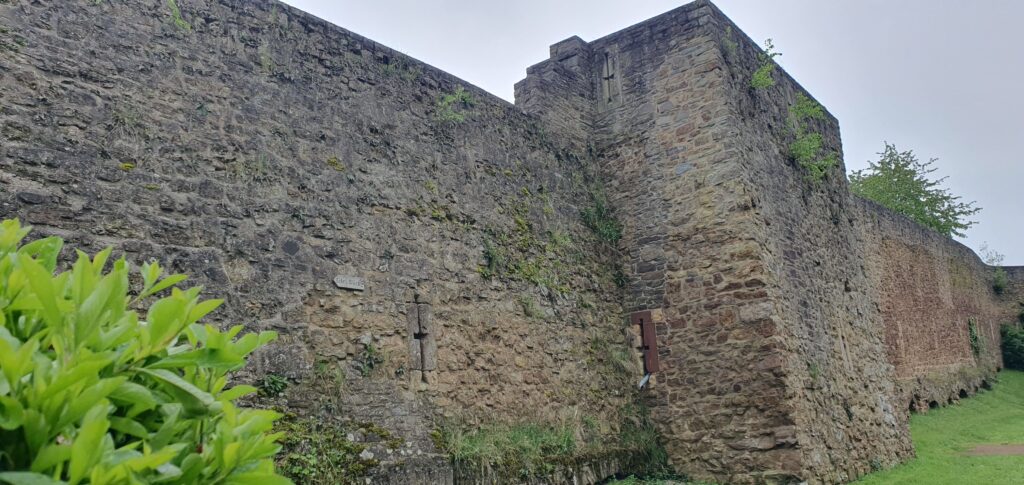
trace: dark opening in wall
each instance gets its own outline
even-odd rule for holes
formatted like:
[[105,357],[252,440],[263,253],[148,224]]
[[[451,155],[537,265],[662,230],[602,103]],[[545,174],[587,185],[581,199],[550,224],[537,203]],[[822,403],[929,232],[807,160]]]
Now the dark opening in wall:
[[968,394],[966,390],[965,389],[961,389],[959,392],[959,398],[963,399],[968,397]]
[[938,402],[934,400],[929,402],[929,408],[931,409],[935,409],[939,407],[939,403]]
[[990,383],[986,380],[983,380],[981,384],[981,388],[986,390],[990,390],[992,388]]
[[916,412],[922,409],[919,405],[922,401],[921,397],[918,394],[913,395],[909,405],[910,412]]

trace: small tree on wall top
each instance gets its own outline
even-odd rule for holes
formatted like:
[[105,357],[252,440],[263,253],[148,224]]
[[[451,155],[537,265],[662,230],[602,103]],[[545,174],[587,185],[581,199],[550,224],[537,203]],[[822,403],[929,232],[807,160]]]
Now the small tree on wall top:
[[0,484],[189,484],[198,483],[278,485],[292,482],[276,474],[272,458],[279,448],[275,440],[280,436],[268,433],[278,415],[271,411],[238,409],[233,401],[256,390],[250,386],[227,387],[227,373],[243,367],[249,354],[277,337],[272,331],[238,337],[240,325],[225,332],[196,322],[220,305],[220,300],[200,300],[198,287],[182,290],[175,286],[186,278],[182,275],[165,276],[157,263],[141,266],[142,287],[131,293],[128,265],[122,257],[108,266],[109,248],[91,258],[81,252],[70,270],[54,274],[64,241],[51,237],[20,245],[29,231],[13,219],[0,223]]
[[878,162],[871,162],[868,169],[853,172],[850,176],[850,189],[856,194],[876,202],[910,218],[922,225],[948,236],[964,236],[964,231],[976,223],[968,218],[982,210],[973,202],[965,203],[947,189],[940,187],[946,178],[933,180],[928,176],[936,170],[932,165],[936,159],[921,163],[911,150],[900,152],[895,146],[887,142]]

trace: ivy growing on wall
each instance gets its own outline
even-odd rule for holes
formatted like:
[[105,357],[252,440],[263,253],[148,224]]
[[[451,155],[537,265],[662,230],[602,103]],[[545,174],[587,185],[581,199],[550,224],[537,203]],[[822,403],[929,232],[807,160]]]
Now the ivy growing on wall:
[[[830,170],[839,164],[839,154],[823,149],[823,135],[810,129],[809,123],[815,120],[823,120],[825,116],[824,110],[819,104],[802,93],[798,93],[794,104],[789,107],[789,126],[794,138],[789,147],[789,157],[806,171],[808,179],[816,182],[822,180]],[[755,90],[763,90],[775,85],[774,73],[776,68],[775,58],[782,55],[776,49],[770,37],[765,41],[763,51],[758,53],[759,66],[753,73],[750,80],[750,86]],[[731,29],[726,30],[725,48],[730,51]]]
[[759,66],[754,72],[750,81],[750,86],[755,89],[765,89],[775,85],[775,81],[773,75],[776,65],[773,59],[782,55],[782,54],[776,51],[772,39],[769,38],[765,40],[763,52],[758,54],[759,62]]
[[176,28],[185,32],[190,32],[192,28],[191,24],[184,20],[179,7],[177,4],[176,0],[165,0],[171,14],[171,19]]
[[474,97],[467,91],[463,87],[459,86],[453,92],[440,95],[436,101],[436,106],[437,110],[435,116],[439,122],[454,124],[459,124],[465,122],[465,111],[473,107],[476,103]]
[[796,137],[789,147],[791,158],[801,167],[807,171],[807,178],[813,181],[821,181],[831,169],[838,165],[838,156],[834,151],[823,150],[823,138],[822,134],[812,131],[808,125],[813,120],[821,120],[825,117],[823,108],[819,104],[802,93],[798,93],[794,104],[789,107],[790,127]]
[[968,328],[970,347],[975,358],[980,356],[984,346],[983,338],[978,331],[976,320],[977,319],[971,318],[968,321]]

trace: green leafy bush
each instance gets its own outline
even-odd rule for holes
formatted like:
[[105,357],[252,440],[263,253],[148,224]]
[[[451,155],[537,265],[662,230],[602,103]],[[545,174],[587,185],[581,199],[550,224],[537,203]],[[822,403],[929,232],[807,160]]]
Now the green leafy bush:
[[774,60],[775,57],[781,56],[781,53],[776,52],[771,38],[765,40],[764,51],[758,54],[759,62],[759,66],[753,74],[750,83],[751,87],[758,90],[767,88],[775,85],[775,81],[773,75],[776,66]]
[[591,191],[592,205],[581,210],[581,217],[585,225],[589,228],[603,241],[613,244],[617,243],[622,237],[622,225],[615,217],[605,195],[602,191],[596,189]]
[[166,0],[167,5],[170,10],[172,23],[179,29],[186,32],[190,32],[192,28],[191,24],[184,20],[179,7],[177,4],[176,0]]
[[984,341],[978,330],[976,321],[973,317],[968,320],[968,333],[970,346],[973,354],[976,358],[979,357],[984,349]]
[[582,448],[577,438],[576,423],[541,424],[537,423],[505,424],[494,424],[469,428],[455,425],[448,425],[435,432],[436,444],[451,457],[457,466],[483,467],[487,465],[505,469],[524,478],[551,472],[557,464],[572,460]]
[[942,234],[964,237],[964,231],[976,223],[968,219],[981,210],[974,202],[964,203],[961,198],[941,186],[946,177],[932,179],[931,174],[937,169],[932,166],[936,159],[921,163],[911,149],[901,152],[893,145],[887,142],[878,162],[869,162],[869,168],[851,173],[849,177],[851,192],[880,204]]
[[814,100],[802,93],[797,93],[795,103],[789,107],[789,113],[795,130],[802,131],[802,123],[808,120],[821,120],[825,119],[824,108]]
[[[278,415],[272,411],[238,409],[233,401],[256,390],[250,386],[227,387],[226,373],[242,367],[248,354],[277,337],[271,332],[238,336],[241,326],[224,332],[196,322],[222,304],[219,300],[199,300],[200,288],[177,289],[185,275],[164,276],[157,263],[141,266],[141,289],[130,297],[129,266],[122,257],[105,270],[112,251],[108,248],[91,259],[81,251],[71,269],[54,275],[63,240],[53,237],[19,245],[29,231],[13,219],[0,223],[0,481],[16,484],[201,483],[235,484],[256,483],[263,485],[292,483],[276,474],[272,458],[279,448],[278,435],[268,433]],[[171,293],[161,298],[149,298],[168,289]]]
[[[519,483],[533,482],[563,465],[587,462],[596,463],[611,457],[624,459],[622,472],[646,478],[676,478],[667,462],[668,456],[644,406],[629,404],[619,409],[616,416],[604,416],[618,422],[612,428],[603,430],[598,417],[576,414],[555,419],[537,416],[517,422],[493,422],[481,424],[448,420],[432,433],[437,448],[447,454],[457,468],[470,469],[492,468],[520,478]],[[593,350],[602,351],[607,344],[593,341]]]
[[1007,368],[1019,370],[1024,370],[1024,330],[1015,326],[1009,325],[1005,325],[1001,327],[1003,365]]
[[993,289],[996,294],[1003,294],[1009,284],[1009,278],[1007,273],[1003,267],[997,267],[993,272]]
[[288,380],[284,377],[273,374],[266,374],[260,381],[258,385],[258,390],[261,395],[271,397],[280,395],[288,388]]
[[389,449],[398,449],[403,441],[393,438],[386,430],[372,425],[358,426],[326,420],[287,415],[275,424],[275,428],[284,432],[282,440],[283,450],[277,459],[280,471],[302,485],[352,485],[365,483],[365,477],[380,463],[377,459],[363,455],[367,444],[350,441],[346,435],[356,431],[372,435],[386,443]]
[[825,118],[824,110],[820,104],[802,93],[798,93],[794,104],[789,109],[790,125],[796,138],[790,145],[790,155],[795,162],[807,171],[807,178],[816,182],[822,180],[832,168],[836,167],[839,163],[838,156],[833,152],[823,152],[823,138],[821,134],[809,130],[807,123],[811,120],[821,120]]
[[463,123],[466,120],[464,111],[472,108],[476,103],[474,97],[467,91],[463,87],[459,86],[453,92],[444,94],[438,97],[436,103],[437,110],[435,114],[437,120],[444,123],[457,124]]

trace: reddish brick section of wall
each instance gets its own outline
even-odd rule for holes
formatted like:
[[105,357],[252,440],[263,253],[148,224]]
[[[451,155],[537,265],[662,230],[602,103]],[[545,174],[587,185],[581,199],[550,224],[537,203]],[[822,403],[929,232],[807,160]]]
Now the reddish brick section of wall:
[[[993,289],[994,268],[985,265],[969,248],[869,201],[853,198],[868,255],[866,267],[884,320],[887,353],[896,370],[903,405],[912,410],[925,411],[929,408],[954,402],[964,395],[971,395],[990,381],[1002,365],[999,326],[1014,321],[1010,311],[1015,301],[1016,288],[1012,286],[1000,296]],[[977,330],[978,344],[972,348],[970,336],[972,324]]]

